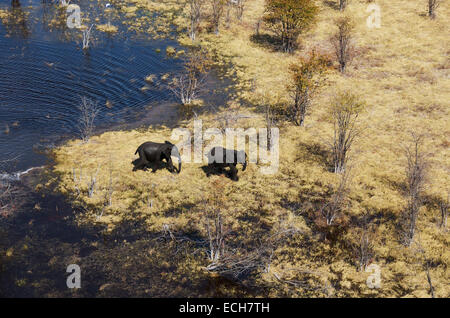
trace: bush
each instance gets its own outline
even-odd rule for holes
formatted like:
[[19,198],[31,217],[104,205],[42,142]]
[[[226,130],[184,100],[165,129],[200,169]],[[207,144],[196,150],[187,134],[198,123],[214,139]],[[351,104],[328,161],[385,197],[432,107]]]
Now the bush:
[[293,102],[290,114],[291,119],[296,125],[303,126],[306,114],[311,105],[311,100],[319,87],[323,85],[325,78],[325,73],[328,63],[328,59],[324,56],[319,54],[318,55],[314,49],[307,58],[300,57],[296,63],[291,64],[289,69],[291,74],[291,82],[288,86],[288,89],[291,95]]
[[276,34],[281,37],[283,50],[286,52],[291,52],[295,49],[297,40],[300,34],[311,26],[315,19],[318,12],[318,8],[313,0],[267,0],[266,5],[266,12],[264,17],[264,21],[269,24]]

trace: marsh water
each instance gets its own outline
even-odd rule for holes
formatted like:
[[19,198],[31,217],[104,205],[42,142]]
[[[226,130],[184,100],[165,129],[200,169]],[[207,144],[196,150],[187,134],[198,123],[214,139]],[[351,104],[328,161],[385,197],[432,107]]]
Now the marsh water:
[[[179,60],[166,57],[165,48],[169,45],[177,47],[176,42],[169,39],[155,40],[127,30],[126,26],[122,24],[123,16],[117,13],[112,21],[104,14],[105,2],[99,1],[75,1],[79,4],[82,15],[84,10],[99,18],[99,23],[110,23],[118,27],[118,32],[113,34],[101,32],[93,28],[89,50],[83,51],[81,41],[81,31],[75,28],[71,29],[66,26],[65,12],[58,11],[57,1],[28,0],[22,1],[0,0],[0,7],[10,16],[1,20],[0,29],[0,161],[15,159],[13,164],[7,165],[8,172],[22,171],[34,166],[40,166],[47,161],[41,150],[54,146],[64,137],[73,136],[77,133],[78,107],[81,96],[86,96],[98,104],[101,110],[97,119],[97,126],[106,127],[135,120],[137,114],[155,104],[170,101],[171,95],[168,90],[145,82],[145,77],[152,74],[157,78],[163,74],[176,71],[182,65]],[[151,13],[137,12],[138,16]]]
[[[189,261],[194,259],[191,253],[195,239],[175,244],[162,233],[148,233],[137,215],[133,214],[111,233],[101,226],[80,227],[75,221],[75,216],[79,211],[49,187],[37,193],[36,184],[45,184],[48,178],[47,172],[31,168],[43,166],[49,161],[45,151],[77,135],[78,104],[82,95],[98,103],[101,110],[96,122],[99,131],[143,124],[156,124],[168,119],[169,106],[174,104],[172,96],[163,85],[150,85],[144,78],[152,73],[158,79],[164,74],[178,71],[182,66],[182,59],[167,58],[165,48],[170,45],[178,49],[177,42],[166,37],[158,40],[128,30],[123,15],[113,10],[112,17],[102,14],[108,1],[98,0],[72,1],[91,14],[98,15],[97,24],[110,23],[119,28],[114,35],[93,30],[91,48],[85,52],[81,48],[80,31],[69,29],[53,1],[35,0],[18,1],[0,0],[1,19],[0,32],[0,162],[7,160],[8,164],[2,166],[1,181],[8,179],[15,184],[14,198],[8,205],[10,213],[0,215],[0,297],[18,297],[169,296],[236,296],[250,294],[246,289],[227,280],[201,275]],[[66,284],[68,264],[78,264],[81,268],[81,289],[69,289]],[[137,10],[137,16],[153,13]]]

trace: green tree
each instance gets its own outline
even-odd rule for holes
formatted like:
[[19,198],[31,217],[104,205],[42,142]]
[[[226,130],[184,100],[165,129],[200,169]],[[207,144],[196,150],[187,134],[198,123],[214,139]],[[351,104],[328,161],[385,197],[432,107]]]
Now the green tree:
[[269,24],[274,32],[281,37],[282,42],[282,46],[285,52],[291,52],[295,49],[297,40],[300,34],[309,28],[315,20],[318,10],[314,0],[267,0],[265,11],[264,21]]

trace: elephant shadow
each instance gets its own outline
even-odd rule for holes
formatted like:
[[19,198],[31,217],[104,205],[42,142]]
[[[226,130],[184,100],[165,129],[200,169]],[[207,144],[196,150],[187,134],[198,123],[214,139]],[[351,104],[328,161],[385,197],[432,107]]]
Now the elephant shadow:
[[232,180],[236,181],[237,175],[233,175],[233,174],[230,168],[228,166],[228,169],[222,167],[218,167],[213,165],[205,165],[200,168],[203,170],[207,177],[210,177],[211,175],[215,175],[219,176],[224,175],[228,178]]
[[151,169],[153,173],[157,171],[158,170],[163,170],[167,168],[168,168],[168,166],[167,162],[162,161],[164,162],[157,163],[149,162],[144,166],[139,167],[139,164],[141,160],[142,159],[138,158],[132,161],[132,165],[134,166],[133,171],[138,170],[146,171],[149,169]]

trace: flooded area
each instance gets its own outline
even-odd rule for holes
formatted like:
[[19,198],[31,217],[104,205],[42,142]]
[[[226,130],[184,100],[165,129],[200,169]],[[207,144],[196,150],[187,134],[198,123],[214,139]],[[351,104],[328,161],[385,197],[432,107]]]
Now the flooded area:
[[[58,143],[63,138],[77,135],[78,106],[80,97],[84,96],[96,102],[101,110],[97,119],[97,126],[106,127],[136,120],[137,115],[146,109],[161,103],[167,103],[173,100],[169,90],[162,85],[152,85],[144,80],[149,75],[154,75],[157,80],[166,73],[178,71],[183,63],[179,59],[167,58],[165,51],[167,46],[177,47],[175,40],[163,39],[157,40],[146,38],[127,28],[122,22],[123,17],[118,13],[109,23],[119,26],[119,32],[112,34],[96,30],[92,30],[92,43],[89,50],[83,52],[80,40],[81,31],[54,24],[58,11],[57,4],[51,1],[12,1],[0,0],[0,8],[4,14],[0,28],[0,89],[2,93],[0,99],[0,161],[16,159],[7,169],[11,173],[25,170],[31,167],[40,166],[46,162],[46,157],[39,152]],[[99,19],[108,19],[104,15],[105,1],[78,1],[81,9],[88,8],[92,12],[98,11]],[[64,15],[57,20],[60,24],[65,22]]]

